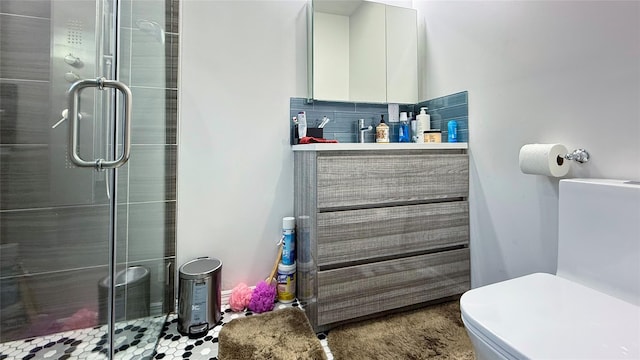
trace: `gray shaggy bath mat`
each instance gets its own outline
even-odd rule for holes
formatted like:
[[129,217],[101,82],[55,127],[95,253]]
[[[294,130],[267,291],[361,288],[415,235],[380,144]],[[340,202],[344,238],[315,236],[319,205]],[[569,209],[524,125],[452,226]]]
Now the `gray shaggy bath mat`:
[[390,315],[380,318],[345,325],[331,330],[328,335],[328,344],[335,359],[340,360],[402,359],[421,360],[474,360],[474,355],[472,345],[466,332],[460,316],[459,301],[447,302],[408,312]]
[[326,356],[322,347],[311,327],[303,311],[296,308],[288,308],[257,315],[233,320],[222,328],[219,335],[219,350],[218,354],[220,360],[244,360],[248,359],[257,360],[326,360]]

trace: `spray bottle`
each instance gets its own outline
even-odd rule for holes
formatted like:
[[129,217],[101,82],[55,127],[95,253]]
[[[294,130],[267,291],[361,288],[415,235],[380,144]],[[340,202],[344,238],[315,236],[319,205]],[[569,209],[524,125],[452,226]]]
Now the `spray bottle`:
[[283,245],[282,260],[282,264],[286,265],[290,265],[294,264],[295,260],[296,251],[295,250],[295,217],[284,217],[282,221]]

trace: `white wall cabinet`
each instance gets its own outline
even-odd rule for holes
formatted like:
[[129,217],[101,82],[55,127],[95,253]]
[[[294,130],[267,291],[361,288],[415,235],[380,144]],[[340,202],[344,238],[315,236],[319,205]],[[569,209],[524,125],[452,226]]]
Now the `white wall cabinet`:
[[312,22],[312,60],[311,64],[313,84],[311,98],[319,100],[347,101],[380,103],[418,103],[417,21],[417,13],[415,9],[398,7],[367,1],[348,1],[340,2],[341,8],[335,8],[336,2],[322,1],[315,0]]

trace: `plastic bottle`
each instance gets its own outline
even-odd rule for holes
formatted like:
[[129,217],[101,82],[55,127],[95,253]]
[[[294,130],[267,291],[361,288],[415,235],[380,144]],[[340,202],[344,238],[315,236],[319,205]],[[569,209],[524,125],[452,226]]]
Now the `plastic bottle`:
[[285,265],[291,265],[295,263],[296,252],[295,249],[295,217],[284,217],[282,221],[283,243],[283,247],[282,258],[281,262]]
[[448,132],[447,141],[451,143],[457,142],[457,130],[458,126],[457,125],[457,121],[453,120],[452,120],[448,122]]
[[306,114],[304,111],[300,111],[302,112],[299,112],[297,117],[298,123],[298,131],[299,139],[303,139],[302,138],[307,136],[307,127]]
[[400,115],[400,123],[398,135],[398,142],[404,143],[405,142],[409,142],[410,140],[410,134],[409,125],[406,112],[401,112]]
[[385,123],[384,119],[384,115],[381,115],[381,118],[380,123],[376,128],[376,143],[389,143],[389,126]]
[[410,120],[411,136],[410,138],[412,143],[417,141],[417,120],[414,118],[413,113],[414,112],[410,112],[409,115]]
[[430,117],[427,113],[427,107],[422,107],[419,114],[416,118],[417,123],[416,130],[416,143],[424,143],[424,131],[430,130]]
[[284,303],[288,303],[293,301],[296,297],[296,262],[290,265],[285,265],[281,263],[278,264],[277,281],[277,293],[278,301]]

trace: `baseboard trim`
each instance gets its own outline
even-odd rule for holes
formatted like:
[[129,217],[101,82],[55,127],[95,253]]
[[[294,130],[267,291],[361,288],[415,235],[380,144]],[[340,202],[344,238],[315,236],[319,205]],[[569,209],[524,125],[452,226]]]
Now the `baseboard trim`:
[[221,305],[224,309],[229,303],[229,300],[232,290],[226,290],[221,292]]

